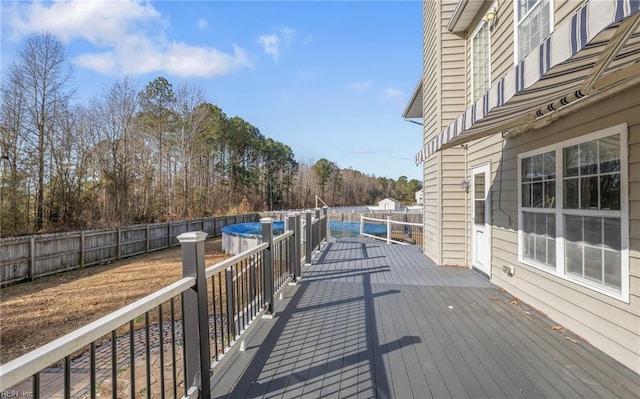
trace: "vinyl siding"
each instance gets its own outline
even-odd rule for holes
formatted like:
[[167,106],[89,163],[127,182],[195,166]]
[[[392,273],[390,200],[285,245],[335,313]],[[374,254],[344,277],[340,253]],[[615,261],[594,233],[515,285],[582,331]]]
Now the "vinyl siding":
[[[439,2],[423,2],[423,112],[424,144],[428,142],[439,133],[440,125],[440,76],[441,71],[440,64],[440,32],[439,28],[440,20],[440,11]],[[441,213],[440,204],[441,192],[439,184],[441,154],[435,154],[425,161],[423,165],[424,175],[423,193],[424,225],[425,238],[423,252],[436,262],[440,262],[441,256],[441,227],[440,217]]]
[[[507,140],[503,159],[500,152],[500,134],[469,144],[469,166],[490,158],[494,159],[492,181],[492,281],[537,309],[547,314],[553,319],[620,361],[635,371],[640,373],[640,99],[637,95],[640,86],[636,86],[610,99],[593,105],[561,119],[546,127],[526,135]],[[521,153],[617,125],[628,122],[629,174],[630,283],[630,300],[629,304],[566,280],[536,268],[518,262],[517,189],[517,155]],[[501,208],[511,217],[511,224],[508,223],[508,217],[499,211],[498,195],[500,186],[499,163],[503,163]],[[516,275],[510,279],[501,271],[504,265],[516,265]]]
[[[460,187],[460,183],[466,174],[465,159],[465,151],[459,147],[445,150],[441,152],[441,209],[442,255],[439,263],[450,265],[467,265],[464,251],[466,231],[465,226],[465,193]],[[442,50],[442,62],[441,67],[442,75],[440,131],[445,128],[459,116],[466,109],[466,93],[464,89],[467,70],[465,51],[466,41],[464,37],[449,32],[446,27],[457,4],[457,0],[443,0],[440,13],[441,17],[440,23]]]

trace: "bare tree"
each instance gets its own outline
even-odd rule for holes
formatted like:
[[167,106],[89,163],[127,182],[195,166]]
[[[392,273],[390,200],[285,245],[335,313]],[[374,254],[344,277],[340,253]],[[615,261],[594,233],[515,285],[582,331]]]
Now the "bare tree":
[[18,58],[9,68],[10,74],[16,75],[16,81],[24,95],[28,121],[29,145],[33,147],[36,153],[37,174],[36,197],[36,213],[35,228],[39,230],[43,227],[44,211],[45,172],[47,150],[50,145],[54,117],[58,109],[63,108],[74,92],[67,89],[71,76],[71,68],[65,63],[65,51],[62,43],[49,33],[44,33],[30,36],[18,54]]
[[129,78],[124,78],[103,91],[99,97],[91,103],[92,126],[91,133],[94,148],[99,150],[94,152],[98,167],[100,182],[105,191],[102,215],[110,225],[119,222],[129,222],[131,218],[131,195],[134,182],[133,166],[135,149],[139,149],[138,154],[142,153],[143,145],[138,145],[141,139],[136,136],[136,114],[138,110],[138,103],[137,88]]

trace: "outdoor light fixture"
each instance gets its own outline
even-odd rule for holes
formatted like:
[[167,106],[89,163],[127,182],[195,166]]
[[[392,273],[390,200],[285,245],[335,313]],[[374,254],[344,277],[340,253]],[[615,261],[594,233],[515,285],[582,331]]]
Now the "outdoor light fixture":
[[497,6],[492,6],[485,15],[485,19],[488,24],[489,29],[492,30],[495,24],[497,17]]
[[460,185],[461,189],[465,191],[465,192],[469,192],[470,184],[470,180],[466,178],[464,178],[460,183]]

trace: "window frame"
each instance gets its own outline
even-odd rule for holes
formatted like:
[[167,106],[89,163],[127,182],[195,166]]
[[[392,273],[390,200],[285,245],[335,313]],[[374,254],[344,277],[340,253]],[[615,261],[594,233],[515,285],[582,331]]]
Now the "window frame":
[[[628,167],[628,125],[624,123],[546,146],[518,154],[517,159],[517,184],[518,260],[521,264],[530,266],[559,278],[627,303],[630,299],[629,290],[630,279],[629,260],[629,210]],[[563,161],[563,149],[569,147],[615,135],[620,135],[620,211],[601,210],[564,209],[563,185],[564,178]],[[565,260],[564,217],[566,215],[620,218],[621,232],[621,286],[619,291],[594,282],[566,273]],[[534,208],[543,213],[555,213],[556,217],[556,252],[556,267],[536,262],[524,257],[524,223],[523,212],[530,212],[532,208],[522,206],[522,159],[546,153],[551,151],[555,152],[556,175],[555,186],[555,208]]]
[[[492,68],[491,45],[491,33],[490,22],[483,18],[482,18],[474,30],[471,36],[470,44],[470,90],[471,102],[472,104],[480,99],[482,95],[477,98],[474,98],[475,87],[474,82],[474,41],[479,33],[483,26],[487,26],[487,42],[489,59],[488,62],[488,78],[489,86],[487,90],[491,87],[492,77]],[[493,8],[496,5],[492,5]]]
[[[518,2],[521,0],[513,0],[513,4],[514,34],[514,42],[513,46],[514,50],[514,65],[516,65],[524,59],[528,54],[519,55],[519,27],[521,23],[531,16],[531,9],[525,14],[521,20],[518,20]],[[555,9],[554,4],[554,0],[545,0],[548,1],[549,13],[549,31],[544,36],[545,38],[549,36],[554,30],[554,13]],[[546,1],[544,0],[538,0],[532,9],[536,7],[539,2]]]

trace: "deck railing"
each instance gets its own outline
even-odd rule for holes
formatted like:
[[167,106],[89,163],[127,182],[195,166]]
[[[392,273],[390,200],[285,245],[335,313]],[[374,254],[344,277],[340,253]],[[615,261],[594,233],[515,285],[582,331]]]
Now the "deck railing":
[[[397,221],[393,220],[389,217],[386,219],[379,219],[362,216],[360,218],[360,235],[379,240],[385,241],[389,244],[394,243],[405,245],[417,245],[422,246],[424,237],[422,224],[416,223]],[[378,224],[386,226],[386,232],[385,236],[382,236],[370,234],[365,231],[365,224]]]
[[286,284],[300,281],[301,261],[309,256],[303,249],[310,242],[312,251],[318,250],[326,238],[326,214],[309,221],[312,212],[307,212],[304,230],[300,213],[288,214],[286,233],[273,238],[272,219],[262,219],[262,243],[256,247],[209,267],[205,265],[204,242],[208,234],[202,232],[187,232],[176,237],[182,247],[183,279],[27,354],[0,366],[0,392],[33,397],[88,397],[165,397],[208,398],[210,394],[210,377],[217,367],[222,367],[225,358],[236,349],[243,350],[243,338],[258,318],[274,316],[277,294]]

